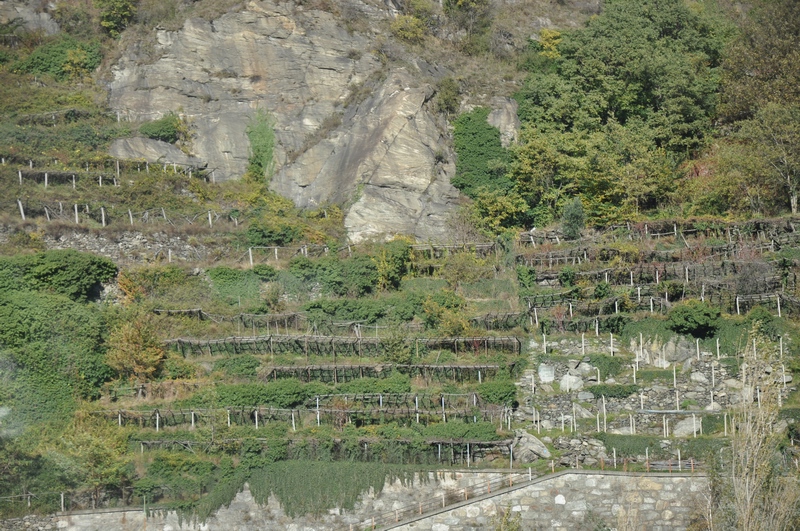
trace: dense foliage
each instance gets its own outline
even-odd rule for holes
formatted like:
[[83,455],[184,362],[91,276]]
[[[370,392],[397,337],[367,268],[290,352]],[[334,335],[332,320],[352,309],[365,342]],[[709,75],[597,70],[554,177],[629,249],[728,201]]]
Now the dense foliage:
[[92,72],[99,66],[102,56],[100,43],[96,41],[82,42],[70,36],[66,35],[57,38],[39,47],[26,58],[15,65],[14,69],[18,71],[37,74],[48,74],[57,79],[63,79],[75,77],[79,78]]
[[139,132],[146,137],[157,140],[170,143],[174,143],[184,136],[184,127],[180,118],[176,115],[171,113],[159,119],[142,124],[139,128]]
[[23,290],[38,290],[49,291],[64,295],[75,301],[85,301],[99,294],[100,285],[112,279],[116,273],[116,265],[108,259],[71,250],[55,250],[29,255],[19,255],[12,257],[0,257],[0,291]]
[[698,300],[689,300],[674,307],[669,311],[668,321],[672,329],[679,334],[687,334],[699,337],[708,337],[715,332],[718,326],[720,314],[719,309]]

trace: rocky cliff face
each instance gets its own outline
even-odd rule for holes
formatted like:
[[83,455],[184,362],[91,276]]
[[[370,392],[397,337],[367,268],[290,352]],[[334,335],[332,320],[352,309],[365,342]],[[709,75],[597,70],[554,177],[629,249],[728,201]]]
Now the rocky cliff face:
[[377,32],[352,32],[342,25],[342,20],[359,20],[364,28],[377,28],[392,16],[393,7],[362,0],[345,0],[338,4],[339,17],[324,11],[304,8],[303,3],[266,1],[248,2],[240,12],[226,14],[215,20],[188,19],[179,31],[155,30],[154,52],[143,54],[144,42],[129,48],[113,68],[108,88],[111,107],[133,120],[155,119],[172,110],[186,117],[194,130],[192,153],[207,163],[217,180],[237,178],[244,173],[250,151],[246,128],[258,108],[269,111],[275,118],[277,170],[271,187],[301,207],[314,208],[331,202],[348,206],[345,225],[353,241],[407,233],[420,239],[445,240],[445,216],[458,200],[458,192],[448,183],[455,166],[443,137],[443,128],[426,104],[433,93],[429,80],[436,78],[430,67],[413,65],[396,68],[386,67],[373,52]]

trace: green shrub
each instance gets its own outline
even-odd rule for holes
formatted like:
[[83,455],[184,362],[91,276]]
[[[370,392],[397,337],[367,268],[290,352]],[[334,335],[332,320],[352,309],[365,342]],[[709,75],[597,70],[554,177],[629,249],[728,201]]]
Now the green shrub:
[[36,48],[27,58],[15,65],[14,70],[34,74],[48,74],[59,80],[82,76],[92,72],[99,66],[102,59],[102,51],[99,42],[82,42],[69,35],[62,35],[57,38]]
[[482,400],[489,403],[513,406],[516,402],[516,398],[517,388],[514,382],[506,380],[495,380],[482,383],[478,386],[477,391]]
[[610,296],[612,292],[611,285],[607,282],[600,282],[595,285],[593,297],[596,299],[601,300],[606,298]]
[[518,281],[521,288],[528,289],[533,289],[536,285],[536,269],[527,267],[528,266],[520,265],[516,267],[516,272]]
[[457,155],[456,174],[451,181],[453,185],[472,199],[477,199],[482,191],[490,191],[509,192],[512,188],[512,183],[505,175],[504,169],[509,157],[507,150],[502,147],[499,130],[488,123],[487,119],[490,109],[481,107],[469,112],[460,114],[454,123],[454,142]]
[[637,380],[641,382],[653,382],[657,380],[665,382],[672,382],[673,373],[671,369],[647,369],[637,371]]
[[623,332],[627,326],[632,320],[631,316],[623,313],[615,314],[599,321],[599,327],[601,332],[607,332],[617,334],[619,334]]
[[0,257],[0,291],[35,290],[49,291],[65,295],[76,301],[85,301],[99,294],[100,285],[113,279],[116,273],[116,265],[108,259],[72,250],[52,250],[30,255],[20,255],[12,257]]
[[169,143],[175,143],[184,136],[184,127],[179,116],[170,113],[160,119],[142,124],[139,128],[139,132],[143,135],[149,138]]
[[250,150],[251,152],[249,160],[248,173],[257,179],[270,179],[274,170],[275,165],[274,158],[275,136],[274,128],[275,120],[269,113],[263,110],[258,110],[252,118],[246,129],[247,136],[250,142]]
[[237,377],[252,377],[256,376],[258,368],[260,367],[261,363],[258,359],[250,355],[243,355],[222,359],[215,362],[214,366],[214,370],[223,372],[230,376]]
[[422,20],[412,15],[398,15],[391,24],[390,28],[393,34],[398,38],[402,40],[414,44],[420,44],[424,38],[426,27]]
[[[317,461],[284,461],[270,465],[260,470],[254,470],[249,481],[250,488],[256,501],[264,506],[273,495],[280,503],[282,510],[290,517],[299,517],[307,514],[318,515],[327,514],[331,507],[339,507],[346,511],[351,511],[365,492],[372,492],[378,496],[385,484],[391,484],[398,478],[404,484],[412,480],[415,470],[385,463],[362,463],[351,461],[327,462]],[[356,443],[359,453],[363,453],[361,447]],[[309,474],[313,475],[314,481],[309,481]]]
[[574,268],[567,266],[559,270],[558,277],[559,283],[564,287],[570,287],[574,286],[576,279],[576,272]]
[[245,384],[219,384],[211,391],[202,391],[186,402],[187,406],[205,406],[214,405],[215,400],[220,407],[242,407],[271,406],[281,408],[291,408],[300,406],[306,401],[327,388],[316,383],[312,384],[306,384],[295,379],[281,379],[264,384],[257,383]]
[[93,0],[94,4],[100,11],[100,24],[111,36],[116,38],[124,30],[134,17],[136,13],[136,7],[133,0]]
[[395,371],[392,375],[386,378],[363,378],[339,384],[336,388],[337,392],[347,394],[407,393],[411,391],[410,377]]
[[246,232],[247,240],[250,246],[255,247],[285,246],[293,242],[302,235],[302,230],[299,226],[290,223],[263,221],[251,223]]
[[756,305],[748,312],[746,318],[747,328],[751,330],[755,327],[762,334],[772,340],[776,340],[780,334],[777,318],[766,308],[760,305]]
[[497,426],[488,422],[471,422],[452,421],[444,423],[436,423],[428,425],[423,431],[423,435],[427,438],[431,438],[447,440],[460,440],[489,441],[496,440],[500,438],[497,432]]
[[[699,437],[687,439],[680,442],[682,460],[691,458],[697,461],[708,463],[712,462],[714,458],[718,456],[721,449],[729,444],[725,438],[716,437],[698,436]],[[684,464],[685,468],[688,465]]]
[[585,213],[580,197],[575,197],[572,202],[568,203],[564,209],[562,219],[562,228],[565,238],[569,240],[574,240],[580,238],[582,229],[585,227]]
[[379,278],[378,266],[369,256],[361,255],[345,259],[341,259],[334,257],[327,257],[312,261],[305,257],[299,256],[290,259],[289,269],[292,274],[306,282],[314,281],[320,283],[326,292],[339,296],[359,297],[371,293],[376,289]]
[[604,396],[607,398],[626,398],[639,391],[640,387],[634,384],[623,385],[621,384],[599,384],[597,385],[589,386],[585,389],[592,393],[597,397]]
[[259,277],[251,270],[234,269],[222,266],[207,270],[207,272],[216,289],[221,296],[226,298],[231,305],[241,299],[252,300],[258,299],[259,295],[260,283]]
[[591,364],[600,370],[601,378],[604,379],[618,375],[622,371],[625,366],[625,360],[618,356],[611,356],[600,354],[593,354],[589,356]]
[[278,274],[276,269],[270,265],[262,264],[255,264],[252,270],[255,275],[262,281],[267,282],[273,281],[277,278]]
[[440,80],[437,85],[436,106],[438,111],[447,114],[452,114],[458,111],[460,106],[460,89],[457,81],[453,78],[448,76]]
[[668,314],[668,321],[671,329],[680,334],[689,334],[695,337],[710,337],[717,329],[719,325],[720,310],[706,303],[698,300],[689,300],[673,307]]

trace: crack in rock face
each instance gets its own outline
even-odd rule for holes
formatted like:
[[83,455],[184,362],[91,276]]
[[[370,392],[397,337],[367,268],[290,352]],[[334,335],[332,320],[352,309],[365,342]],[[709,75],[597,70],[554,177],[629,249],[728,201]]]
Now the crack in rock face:
[[[250,150],[246,129],[257,110],[267,110],[275,117],[275,159],[277,169],[270,187],[302,208],[314,209],[333,203],[346,206],[345,225],[351,240],[385,239],[401,233],[432,241],[446,241],[445,218],[459,201],[459,193],[450,184],[454,163],[437,163],[436,152],[448,152],[444,134],[426,104],[434,89],[419,81],[421,74],[398,67],[378,75],[385,67],[369,52],[372,36],[348,32],[333,14],[269,0],[248,3],[241,12],[226,14],[215,20],[187,19],[180,31],[155,30],[154,60],[145,64],[133,48],[114,66],[108,89],[110,106],[132,122],[156,119],[170,112],[177,112],[192,126],[192,154],[205,163],[218,181],[240,178],[247,169]],[[391,15],[388,10],[356,0],[343,0],[375,24]],[[358,90],[361,102],[351,96]]]

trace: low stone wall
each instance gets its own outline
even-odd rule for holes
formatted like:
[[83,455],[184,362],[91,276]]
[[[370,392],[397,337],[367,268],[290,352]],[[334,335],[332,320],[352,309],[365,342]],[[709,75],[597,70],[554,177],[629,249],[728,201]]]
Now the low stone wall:
[[[639,474],[572,470],[559,473],[452,505],[432,513],[394,525],[393,529],[405,531],[469,531],[491,528],[499,512],[509,509],[521,517],[522,529],[555,529],[559,530],[594,529],[601,522],[615,528],[622,513],[639,526],[656,531],[687,527],[697,493],[707,484],[704,476],[673,474]],[[258,506],[247,488],[237,495],[228,507],[224,507],[205,522],[187,522],[173,512],[163,511],[123,510],[89,511],[0,522],[0,531],[15,529],[81,531],[137,531],[157,529],[164,531],[335,531],[360,530],[371,527],[371,518],[441,497],[445,493],[480,485],[506,477],[506,472],[464,471],[434,472],[418,478],[410,485],[397,481],[386,484],[380,493],[364,492],[352,511],[333,509],[320,516],[288,517],[274,496],[263,506]]]
[[706,476],[675,474],[641,474],[587,471],[566,471],[539,479],[528,485],[512,488],[496,494],[483,496],[389,528],[398,531],[472,531],[478,529],[491,529],[505,511],[510,510],[514,518],[519,515],[522,529],[551,529],[561,531],[570,531],[582,529],[595,529],[602,523],[614,529],[624,523],[632,524],[626,527],[656,531],[685,529],[690,521],[698,494],[707,484]]

